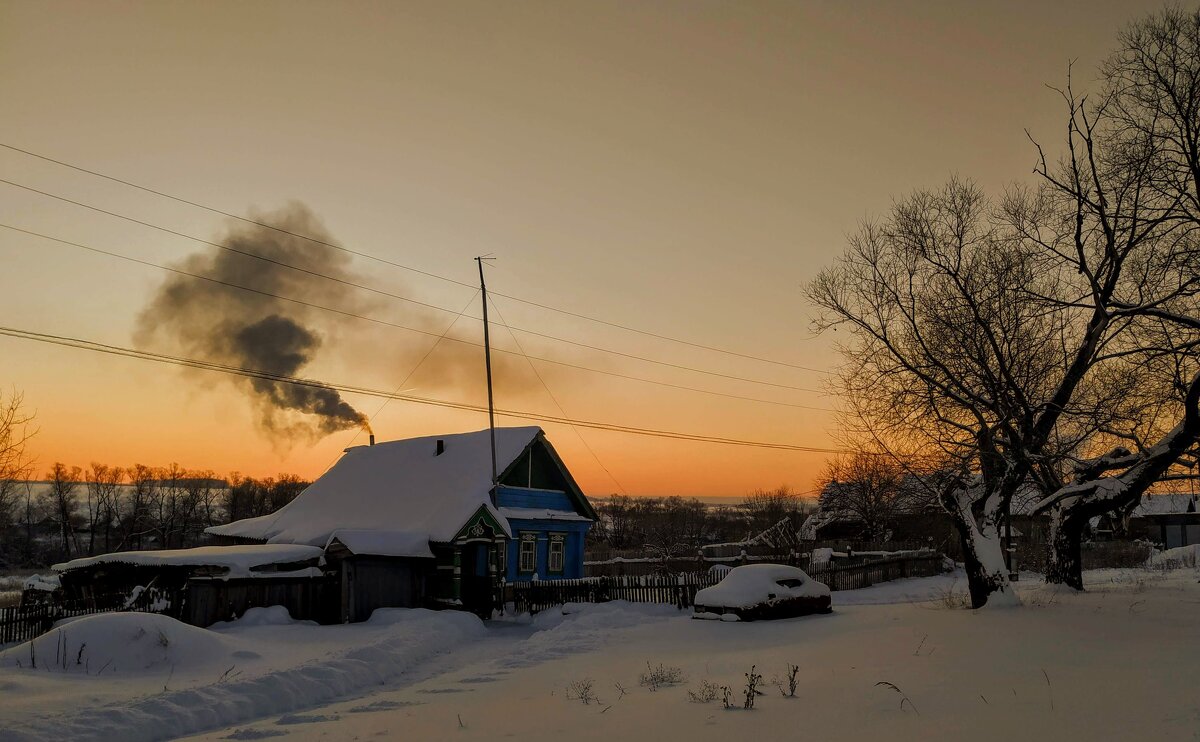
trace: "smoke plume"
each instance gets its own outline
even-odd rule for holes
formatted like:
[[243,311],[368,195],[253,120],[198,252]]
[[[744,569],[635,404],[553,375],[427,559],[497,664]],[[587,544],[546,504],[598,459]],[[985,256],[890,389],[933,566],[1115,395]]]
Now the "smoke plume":
[[[134,342],[141,347],[165,350],[226,365],[297,377],[322,352],[369,360],[371,368],[359,363],[350,382],[362,384],[362,376],[381,369],[415,369],[407,385],[426,393],[434,389],[451,392],[450,397],[481,403],[485,398],[482,347],[446,339],[429,353],[430,337],[387,329],[280,298],[284,297],[360,315],[377,316],[440,335],[452,318],[412,306],[384,300],[340,281],[376,286],[378,280],[358,278],[351,270],[349,253],[280,230],[336,244],[315,215],[303,204],[294,203],[276,212],[251,215],[254,221],[278,226],[278,230],[237,221],[213,241],[232,249],[211,247],[187,256],[176,268],[212,281],[174,273],[159,287],[138,318]],[[268,379],[230,377],[253,401],[261,428],[280,446],[296,438],[312,440],[361,425],[367,428],[367,418],[330,387],[295,385]],[[500,401],[546,399],[542,384],[521,356],[500,352],[492,354],[497,397]],[[476,321],[461,321],[453,335],[474,335]],[[557,372],[553,366],[542,366],[541,377],[552,382]],[[336,346],[324,347],[326,338],[336,338]],[[405,294],[392,283],[388,288]]]
[[[369,308],[353,287],[324,279],[314,273],[350,281],[347,254],[327,246],[254,224],[239,223],[217,242],[240,252],[211,248],[186,258],[179,269],[217,281],[255,289],[258,293],[237,290],[225,285],[176,274],[165,280],[139,317],[135,339],[140,346],[167,345],[195,357],[227,365],[295,377],[316,355],[323,342],[313,324],[314,309],[265,294],[292,298],[353,312]],[[262,429],[275,436],[318,438],[331,433],[366,424],[366,417],[343,399],[336,389],[318,386],[301,386],[268,379],[251,378],[239,380],[256,404]],[[296,202],[277,212],[253,215],[255,220],[330,243],[334,241],[308,208]],[[241,253],[248,253],[268,259],[264,261]],[[301,272],[278,263],[303,268]]]

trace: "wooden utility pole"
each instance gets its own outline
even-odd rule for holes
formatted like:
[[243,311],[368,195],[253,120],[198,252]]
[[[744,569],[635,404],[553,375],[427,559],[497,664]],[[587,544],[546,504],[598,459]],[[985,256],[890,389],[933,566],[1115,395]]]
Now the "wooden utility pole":
[[492,497],[495,498],[495,488],[498,482],[496,454],[494,410],[492,371],[490,353],[490,340],[486,288],[482,263],[488,257],[476,257],[479,270],[481,298],[482,298],[485,357],[485,363],[487,383],[489,428],[491,452],[491,467]]

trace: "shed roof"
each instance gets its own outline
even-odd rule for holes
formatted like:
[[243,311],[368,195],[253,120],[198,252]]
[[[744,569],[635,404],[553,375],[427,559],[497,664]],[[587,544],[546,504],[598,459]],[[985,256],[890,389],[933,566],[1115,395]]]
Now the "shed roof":
[[[491,503],[491,461],[489,431],[485,430],[461,434],[429,436],[349,448],[337,463],[290,503],[273,514],[206,529],[210,534],[265,541],[325,546],[335,532],[388,532],[401,543],[449,542],[468,519],[484,506],[510,536],[508,522]],[[496,428],[497,468],[502,472],[543,434],[539,426]],[[444,441],[444,453],[436,455],[437,440]]]
[[318,559],[322,553],[322,549],[304,545],[286,544],[257,544],[233,546],[212,546],[173,550],[154,550],[121,552],[81,558],[53,565],[55,571],[62,572],[105,564],[120,564],[140,566],[213,567],[227,569],[230,576],[249,576],[253,569],[267,565],[299,563]]

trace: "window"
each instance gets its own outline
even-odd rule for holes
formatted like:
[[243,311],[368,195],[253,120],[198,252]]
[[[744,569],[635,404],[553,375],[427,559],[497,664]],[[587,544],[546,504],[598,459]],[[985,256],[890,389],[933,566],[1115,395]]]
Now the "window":
[[520,536],[518,562],[518,572],[531,573],[536,571],[537,560],[536,556],[537,542],[537,534],[530,532],[522,532]]
[[561,574],[564,570],[564,558],[566,534],[554,533],[549,536],[548,567],[548,572],[555,574]]

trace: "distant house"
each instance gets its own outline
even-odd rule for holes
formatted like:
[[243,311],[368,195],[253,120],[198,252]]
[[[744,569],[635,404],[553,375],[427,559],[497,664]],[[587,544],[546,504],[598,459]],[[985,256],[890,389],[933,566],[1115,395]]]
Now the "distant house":
[[[285,604],[295,617],[352,622],[364,620],[378,607],[455,606],[490,616],[499,585],[516,580],[577,578],[583,576],[584,537],[597,515],[540,427],[514,427],[495,429],[498,486],[493,489],[489,431],[425,437],[352,447],[323,475],[278,512],[206,529],[220,544],[162,565],[187,580],[190,621],[201,625],[239,614],[252,605]],[[223,548],[242,552],[234,575],[211,564]],[[294,571],[300,554],[319,565],[319,576]],[[96,563],[59,565],[67,585],[72,572]],[[121,562],[123,554],[106,555],[111,564]]]
[[[1180,494],[1163,494],[1143,497],[1138,506],[1131,511],[1125,525],[1128,533],[1156,543],[1168,549],[1200,543],[1200,514],[1196,496]],[[1114,522],[1114,527],[1124,524]]]
[[[887,521],[888,540],[906,542],[930,543],[939,547],[954,549],[959,537],[952,520],[933,495],[935,488],[921,486],[914,476],[906,477],[905,485],[911,494],[891,514]],[[800,539],[814,541],[856,541],[864,538],[864,525],[859,517],[847,509],[828,506],[839,501],[835,493],[829,496],[832,488],[850,486],[845,483],[832,483],[826,486],[819,509],[807,518],[799,531]],[[1035,487],[1022,487],[1013,497],[1010,506],[1013,541],[1037,544],[1044,543],[1048,526],[1048,518],[1045,514],[1033,515],[1033,509],[1042,496]]]

